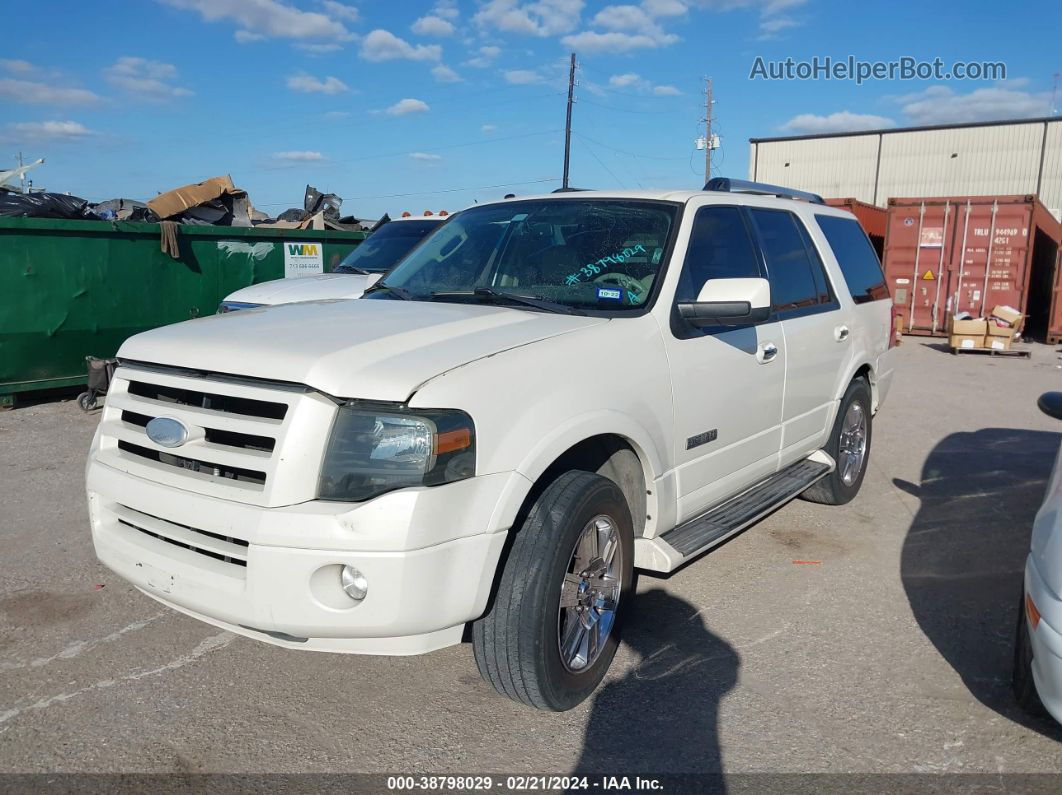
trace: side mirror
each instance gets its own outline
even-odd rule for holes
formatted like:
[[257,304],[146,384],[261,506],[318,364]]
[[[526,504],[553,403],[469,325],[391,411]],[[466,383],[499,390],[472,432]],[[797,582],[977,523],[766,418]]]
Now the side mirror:
[[1062,392],[1048,392],[1041,395],[1038,401],[1038,406],[1043,413],[1055,419],[1062,419]]
[[682,302],[677,305],[681,317],[695,327],[745,325],[763,322],[769,318],[771,305],[769,281],[762,278],[722,278],[708,280],[702,288],[695,302]]

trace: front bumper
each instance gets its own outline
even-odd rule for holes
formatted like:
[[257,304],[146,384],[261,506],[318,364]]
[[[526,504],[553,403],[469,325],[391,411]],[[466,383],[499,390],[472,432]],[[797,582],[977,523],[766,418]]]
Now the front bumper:
[[1062,614],[1062,600],[1050,590],[1041,577],[1031,555],[1027,560],[1025,574],[1025,591],[1031,598],[1042,616],[1035,630],[1028,626],[1033,651],[1032,672],[1038,695],[1047,710],[1058,722],[1062,724],[1062,634],[1057,626],[1052,626],[1049,621]]
[[[311,650],[377,654],[416,654],[459,642],[465,624],[483,613],[507,533],[491,524],[495,505],[513,486],[514,472],[482,476],[444,486],[396,491],[360,505],[314,502],[282,508],[264,508],[210,497],[142,479],[90,459],[86,475],[93,540],[99,560],[148,595],[180,611],[220,627],[278,645]],[[348,599],[339,586],[339,570],[344,563],[358,567],[369,581],[368,595],[361,603]]]

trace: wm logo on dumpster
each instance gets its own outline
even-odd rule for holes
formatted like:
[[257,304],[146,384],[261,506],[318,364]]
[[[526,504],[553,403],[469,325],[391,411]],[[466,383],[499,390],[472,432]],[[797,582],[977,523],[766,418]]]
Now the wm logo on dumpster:
[[319,252],[316,244],[288,244],[288,254],[294,256],[317,256]]

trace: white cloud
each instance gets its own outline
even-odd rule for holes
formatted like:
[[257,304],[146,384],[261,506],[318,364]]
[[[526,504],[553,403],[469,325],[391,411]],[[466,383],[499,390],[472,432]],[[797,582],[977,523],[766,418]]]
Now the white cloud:
[[315,55],[326,54],[338,51],[342,49],[342,45],[335,43],[312,43],[300,42],[293,45],[298,49]]
[[677,96],[683,94],[676,87],[669,85],[655,85],[635,72],[621,74],[613,75],[609,78],[609,85],[615,88],[622,89],[627,88],[644,93],[650,93],[657,96]]
[[887,128],[895,125],[894,121],[886,117],[876,115],[852,113],[846,110],[826,115],[819,115],[808,113],[797,115],[781,126],[781,129],[801,134],[813,134],[854,131]]
[[349,22],[358,22],[360,15],[357,8],[332,0],[322,0],[321,5],[333,16]]
[[321,152],[305,150],[304,151],[294,150],[273,153],[272,157],[274,161],[290,163],[301,163],[320,162],[326,159]]
[[206,22],[232,20],[244,30],[278,38],[347,40],[351,35],[342,23],[322,13],[303,11],[276,0],[159,0],[164,3],[178,9],[198,12]]
[[178,76],[176,68],[171,64],[138,57],[126,56],[119,58],[114,64],[104,70],[104,74],[109,83],[146,100],[160,101],[192,95],[193,92],[174,83]]
[[681,0],[642,0],[641,7],[650,15],[654,17],[667,17],[680,16],[688,12],[688,7],[686,3]]
[[234,32],[234,38],[237,43],[244,44],[259,42],[268,39],[264,35],[241,29]]
[[612,5],[604,8],[595,15],[591,21],[592,26],[604,28],[611,30],[623,30],[639,32],[644,32],[648,28],[659,28],[649,15],[641,7],[632,5]]
[[446,19],[453,20],[459,17],[460,13],[455,0],[438,0],[432,10],[432,14]]
[[490,45],[485,46],[481,46],[478,51],[478,55],[464,62],[464,65],[479,68],[487,68],[495,58],[499,55],[501,51],[500,47]]
[[289,76],[286,81],[287,87],[291,90],[304,93],[317,93],[332,95],[347,92],[351,89],[335,76],[327,76],[322,80],[311,75],[301,73],[296,75]]
[[663,32],[656,34],[633,34],[616,31],[603,32],[586,31],[563,37],[562,44],[578,52],[589,53],[611,52],[615,53],[628,52],[639,49],[650,49],[673,44],[679,40],[678,36]]
[[424,101],[412,98],[404,98],[386,109],[382,112],[392,116],[401,116],[416,113],[428,112],[430,108]]
[[95,135],[95,132],[87,128],[79,122],[71,121],[45,121],[41,122],[22,122],[9,124],[8,128],[17,135],[33,139],[70,140],[82,139],[89,136]]
[[504,72],[505,79],[508,83],[516,85],[526,85],[539,83],[543,82],[543,77],[533,70],[528,70],[519,69],[515,70],[508,70]]
[[790,16],[777,16],[761,20],[759,40],[769,40],[777,37],[779,33],[784,30],[800,26],[802,24]]
[[520,2],[520,0],[488,0],[473,17],[474,22],[481,27],[494,29],[504,32],[544,37],[569,32],[577,27],[584,4],[584,0],[537,0],[533,2]]
[[27,61],[19,59],[0,59],[0,68],[12,73],[23,74],[28,74],[37,71],[37,67]]
[[488,123],[481,126],[481,131],[484,135],[488,135],[494,132],[498,129],[497,125]]
[[412,160],[427,163],[436,163],[443,160],[442,156],[437,154],[420,152],[413,152],[409,155]]
[[0,98],[27,104],[62,105],[89,105],[98,103],[101,99],[98,95],[88,90],[75,88],[66,88],[39,82],[0,77]]
[[437,60],[441,58],[442,50],[439,45],[412,45],[408,42],[383,29],[374,29],[364,39],[361,45],[360,54],[363,59],[376,62],[399,59],[404,59],[420,61],[429,60]]
[[454,25],[449,21],[440,17],[432,15],[428,15],[417,19],[411,26],[412,32],[418,35],[427,36],[443,37],[452,35],[455,31]]
[[635,73],[624,73],[626,74],[612,75],[609,79],[609,85],[616,87],[624,87],[640,85],[646,81]]
[[456,71],[444,64],[440,64],[435,66],[431,69],[431,73],[438,82],[445,83],[454,83],[463,81]]
[[976,89],[966,94],[959,94],[947,86],[932,86],[920,92],[895,98],[905,115],[916,125],[969,122],[1047,116],[1051,114],[1050,93],[1035,93],[1011,89],[1009,85],[1018,81],[1007,81],[1001,85]]

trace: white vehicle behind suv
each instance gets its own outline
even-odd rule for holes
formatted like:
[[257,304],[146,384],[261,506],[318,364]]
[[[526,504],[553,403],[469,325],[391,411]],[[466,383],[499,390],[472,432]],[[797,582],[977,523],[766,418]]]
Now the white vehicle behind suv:
[[276,279],[247,286],[227,295],[219,305],[218,312],[223,313],[269,305],[317,300],[358,298],[419,243],[428,234],[448,219],[444,216],[406,216],[390,220],[371,234],[342,260],[332,272],[294,278]]
[[358,301],[298,304],[210,317],[149,331],[126,341],[90,454],[87,479],[93,539],[99,559],[151,597],[192,616],[243,635],[290,648],[354,653],[415,654],[458,643],[469,623],[478,669],[501,694],[541,709],[566,710],[586,698],[600,682],[616,651],[621,620],[634,598],[635,569],[671,572],[799,494],[821,503],[844,504],[856,495],[867,469],[873,416],[889,388],[892,311],[879,263],[856,219],[813,196],[770,186],[717,179],[703,191],[563,193],[473,206],[440,228]]

